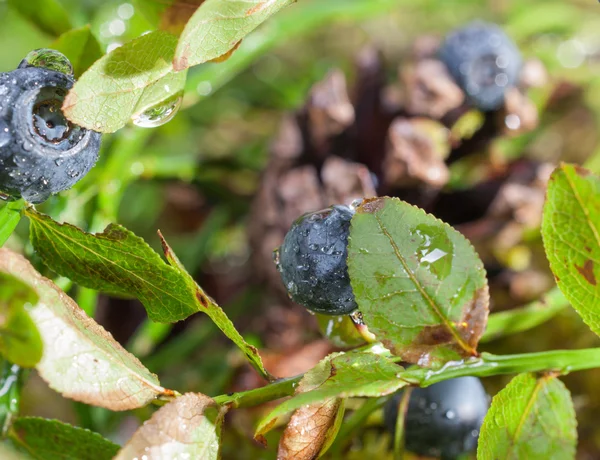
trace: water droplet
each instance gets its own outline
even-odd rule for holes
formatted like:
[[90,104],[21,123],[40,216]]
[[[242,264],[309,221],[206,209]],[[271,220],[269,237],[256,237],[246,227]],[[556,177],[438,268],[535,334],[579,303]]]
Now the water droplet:
[[61,166],[64,161],[64,158],[56,158],[54,162],[56,166]]
[[12,139],[12,137],[8,128],[5,122],[1,120],[0,121],[0,148],[1,148],[10,143]]
[[444,229],[439,227],[426,225],[418,225],[415,229],[413,234],[418,235],[421,240],[418,245],[416,252],[417,259],[421,267],[425,267],[441,281],[451,274],[453,255],[453,245]]
[[168,122],[175,116],[181,105],[182,99],[182,93],[178,93],[178,94],[136,116],[134,116],[132,120],[135,125],[145,128],[152,128],[160,126]]
[[61,53],[55,50],[44,48],[30,51],[21,62],[18,68],[33,67],[40,67],[72,76],[73,74],[73,68],[68,58]]
[[451,410],[448,410],[444,415],[447,419],[451,420],[455,418],[456,416],[455,412]]
[[363,201],[363,199],[357,199],[353,200],[349,206],[349,207],[352,211],[356,211],[356,209],[360,206]]
[[319,249],[319,245],[315,243],[313,243],[309,245],[309,249],[314,250],[312,251],[317,251]]

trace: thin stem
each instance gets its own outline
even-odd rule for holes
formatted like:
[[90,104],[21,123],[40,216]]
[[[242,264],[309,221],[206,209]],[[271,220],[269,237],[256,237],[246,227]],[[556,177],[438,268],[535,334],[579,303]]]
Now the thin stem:
[[408,387],[402,394],[397,407],[397,417],[394,436],[394,460],[402,460],[404,457],[405,433],[405,420],[411,394],[412,388]]
[[[502,356],[484,353],[480,357],[462,361],[450,362],[438,369],[430,369],[415,367],[410,368],[399,374],[399,377],[409,383],[423,387],[446,380],[466,376],[488,377],[493,375],[548,371],[564,373],[600,367],[600,348],[577,350],[559,350],[524,354],[506,355]],[[265,386],[247,391],[218,396],[214,398],[217,403],[235,408],[255,406],[273,400],[292,395],[303,375],[278,380]]]

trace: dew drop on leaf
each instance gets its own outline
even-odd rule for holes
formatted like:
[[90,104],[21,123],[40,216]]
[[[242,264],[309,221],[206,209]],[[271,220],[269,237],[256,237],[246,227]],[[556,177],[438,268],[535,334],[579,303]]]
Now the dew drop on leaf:
[[30,51],[21,62],[18,68],[33,67],[39,67],[62,73],[71,76],[73,75],[73,68],[68,58],[58,51],[51,49],[44,48]]
[[162,125],[174,118],[180,107],[182,102],[182,94],[179,93],[157,105],[148,109],[140,114],[133,116],[132,121],[137,126],[145,128],[154,128]]

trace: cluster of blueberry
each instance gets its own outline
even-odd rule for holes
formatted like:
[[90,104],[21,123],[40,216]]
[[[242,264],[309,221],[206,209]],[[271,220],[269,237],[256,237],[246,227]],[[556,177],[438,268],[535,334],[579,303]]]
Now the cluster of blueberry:
[[73,124],[64,115],[61,109],[65,96],[74,83],[71,64],[65,56],[53,50],[42,49],[29,53],[16,70],[0,74],[0,194],[5,199],[15,199],[21,197],[32,203],[44,202],[50,195],[70,188],[85,175],[96,164],[102,135]]

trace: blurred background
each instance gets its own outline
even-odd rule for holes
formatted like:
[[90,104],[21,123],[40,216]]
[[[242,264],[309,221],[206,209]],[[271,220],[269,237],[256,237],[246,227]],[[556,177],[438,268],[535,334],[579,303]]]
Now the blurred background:
[[[397,196],[422,207],[461,230],[474,244],[485,263],[491,287],[493,313],[532,302],[553,287],[539,233],[545,182],[554,165],[561,161],[580,163],[600,173],[599,126],[600,108],[600,5],[592,0],[447,0],[299,0],[247,37],[229,60],[190,69],[182,109],[172,121],[154,130],[130,126],[104,137],[101,158],[94,170],[72,190],[50,199],[40,210],[90,231],[100,231],[110,222],[120,223],[159,249],[156,232],[159,228],[199,284],[222,306],[249,342],[261,348],[269,371],[280,377],[304,372],[331,351],[360,343],[343,322],[312,316],[286,298],[270,258],[292,221],[304,212],[374,194]],[[197,315],[173,326],[148,323],[143,307],[136,300],[108,297],[71,284],[38,265],[45,275],[57,280],[81,306],[160,377],[163,386],[213,395],[259,386],[263,384],[207,317]],[[518,92],[500,110],[484,114],[465,106],[437,113],[445,93],[436,73],[421,70],[447,32],[477,18],[499,24],[519,47],[525,61]],[[140,1],[60,0],[75,28],[89,24],[105,52],[158,26],[155,7],[162,2]],[[59,419],[97,431],[119,443],[127,439],[153,408],[121,414],[66,401],[32,374],[22,401],[26,413]],[[599,341],[568,307],[545,324],[526,332],[484,343],[479,349],[497,354],[600,346]],[[569,375],[563,379],[572,392],[579,423],[578,459],[600,459],[600,431],[596,422],[600,403],[600,369]],[[0,0],[0,71],[11,71],[31,49],[50,47],[57,37],[54,31],[41,29]],[[223,446],[223,458],[275,459],[278,431],[271,433],[267,450],[251,442],[254,424],[265,407],[229,413]],[[381,411],[374,411],[363,430],[344,439],[345,458],[390,458],[389,437],[381,427]],[[28,242],[25,221],[8,243],[36,260]],[[511,376],[484,379],[492,396],[507,383]],[[408,144],[417,161],[397,154]]]

